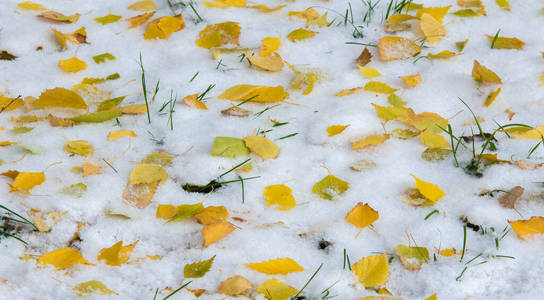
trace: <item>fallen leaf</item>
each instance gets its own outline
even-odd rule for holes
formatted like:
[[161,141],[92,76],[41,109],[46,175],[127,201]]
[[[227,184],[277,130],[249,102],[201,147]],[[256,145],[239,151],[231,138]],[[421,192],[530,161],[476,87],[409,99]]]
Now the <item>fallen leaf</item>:
[[271,205],[278,205],[275,207],[279,210],[289,210],[295,207],[296,203],[294,198],[292,195],[292,189],[283,184],[278,184],[276,185],[272,185],[264,187],[264,196],[269,208]]
[[126,137],[137,137],[137,136],[133,130],[113,130],[108,133],[108,138],[107,136],[108,141],[114,141],[121,138]]
[[53,11],[46,11],[36,16],[45,20],[51,21],[59,23],[75,23],[79,20],[80,14],[76,13],[75,15],[67,16],[64,15],[60,13]]
[[520,186],[515,186],[515,187],[511,189],[502,195],[498,200],[499,203],[502,207],[514,209],[517,201],[523,194],[524,192],[524,188]]
[[99,167],[92,164],[88,162],[84,162],[82,166],[83,172],[82,176],[85,177],[92,175],[100,174],[102,173],[102,169]]
[[376,221],[379,217],[379,213],[367,204],[363,204],[362,202],[358,202],[356,206],[345,216],[345,221],[357,227],[362,229]]
[[84,259],[79,251],[72,248],[67,247],[54,250],[43,255],[38,258],[37,264],[42,265],[46,265],[50,264],[54,266],[56,270],[60,270],[65,269],[75,264],[84,264],[93,265]]
[[230,222],[224,221],[219,221],[206,226],[202,230],[202,235],[204,238],[204,242],[203,247],[206,247],[215,242],[221,239],[227,235],[231,232],[235,230],[235,228]]
[[411,270],[417,270],[421,268],[422,264],[429,260],[429,253],[426,247],[412,247],[403,245],[399,245],[395,248],[395,252],[399,257],[402,263],[406,269]]
[[250,263],[246,264],[246,266],[258,272],[265,274],[273,275],[280,274],[286,274],[294,272],[300,272],[304,270],[297,262],[290,258],[280,258],[258,263]]
[[[10,192],[15,192],[28,193],[30,189],[31,189],[35,186],[39,185],[44,182],[46,178],[43,172],[23,172],[13,171],[14,172],[16,172],[13,178],[14,180],[11,186]],[[9,172],[12,172],[12,171],[8,171],[8,172],[2,173],[2,175],[11,177]]]
[[212,0],[212,2],[204,1],[204,5],[207,7],[214,7],[218,8],[225,9],[229,7],[246,7],[246,0]]
[[152,0],[141,0],[143,1],[139,1],[135,2],[128,6],[128,9],[132,10],[141,11],[152,11],[156,9],[156,6]]
[[472,76],[476,82],[481,83],[491,83],[502,84],[502,82],[499,76],[495,73],[489,69],[482,65],[476,60],[474,60],[474,62],[472,72]]
[[70,120],[76,123],[99,123],[114,119],[121,116],[122,112],[119,110],[114,109],[112,110],[108,110],[95,112],[74,117],[69,119]]
[[202,202],[195,204],[184,204],[176,206],[172,205],[158,205],[156,213],[156,218],[160,218],[168,220],[168,222],[175,221],[179,221],[193,216],[203,211],[204,209]]
[[341,195],[349,189],[349,183],[338,178],[331,174],[329,174],[318,182],[314,184],[312,189],[312,193],[317,194],[321,198],[327,200],[332,200],[335,196]]
[[446,148],[450,147],[450,143],[447,141],[445,137],[439,134],[438,134],[425,131],[420,134],[421,141],[422,143],[428,147],[433,148]]
[[194,214],[194,217],[200,224],[207,225],[213,224],[219,222],[228,218],[229,214],[228,209],[224,206],[209,206]]
[[48,10],[43,5],[39,4],[29,1],[23,1],[25,2],[21,2],[17,5],[22,9],[27,10],[37,10],[39,11],[44,10]]
[[512,228],[516,233],[520,239],[526,239],[531,236],[535,234],[540,234],[544,233],[544,217],[536,216],[532,216],[530,219],[526,220],[508,221]]
[[442,24],[444,18],[451,7],[451,5],[443,7],[425,7],[418,10],[416,14],[416,17],[420,18],[424,14],[429,14],[441,24]]
[[239,275],[235,275],[221,282],[218,288],[218,293],[230,296],[238,296],[249,290],[253,287],[249,280]]
[[469,40],[467,39],[463,41],[460,41],[456,42],[456,48],[458,52],[459,52],[463,51],[465,47]]
[[262,284],[257,287],[257,292],[264,295],[267,299],[272,300],[287,300],[292,296],[298,293],[297,289],[282,282],[277,279],[268,279]]
[[407,104],[407,102],[405,101],[399,96],[395,94],[390,94],[387,99],[387,102],[391,105],[397,107],[401,107]]
[[266,102],[280,102],[284,100],[289,94],[284,90],[283,86],[275,86],[277,87],[256,85],[241,84],[232,87],[226,90],[220,95],[216,98],[223,99],[233,101],[243,101],[251,98],[251,102],[265,103]]
[[520,169],[525,170],[535,170],[541,168],[543,165],[544,167],[544,163],[536,163],[526,160],[519,160],[514,162],[516,163],[516,164]]
[[374,162],[367,160],[359,160],[350,164],[349,166],[352,170],[360,172],[372,169],[377,166],[376,165]]
[[207,110],[207,106],[203,102],[198,99],[198,94],[194,94],[184,97],[182,100],[184,104],[192,108],[203,110]]
[[443,160],[450,155],[451,155],[452,151],[451,149],[431,148],[427,148],[421,155],[422,159],[426,160],[427,161],[439,161]]
[[277,72],[281,71],[284,65],[283,60],[280,55],[276,53],[272,53],[271,55],[265,56],[254,56],[246,52],[243,52],[246,57],[250,62],[252,66],[255,66],[263,70],[273,72]]
[[365,257],[360,260],[356,263],[351,266],[352,273],[358,278],[356,279],[365,287],[374,287],[383,285],[387,282],[387,278],[389,274],[387,255],[385,254]]
[[10,53],[5,50],[1,50],[3,51],[0,51],[0,60],[6,60],[11,61],[16,59],[18,57]]
[[94,280],[89,281],[85,282],[75,285],[73,289],[76,293],[78,296],[85,297],[97,292],[102,295],[109,294],[116,294],[115,292],[107,288],[102,282]]
[[424,197],[433,202],[436,202],[446,194],[436,185],[428,182],[424,181],[411,174],[411,175],[416,181],[417,182],[413,185]]
[[418,85],[421,81],[421,77],[419,74],[415,74],[415,75],[406,76],[402,76],[400,77],[405,83],[407,87],[414,87]]
[[142,25],[147,22],[150,18],[154,16],[155,12],[149,12],[151,13],[146,13],[139,15],[126,19],[126,21],[130,23],[129,29],[132,28]]
[[385,83],[377,81],[368,81],[363,88],[366,91],[378,93],[389,94],[393,93],[398,90],[391,87]]
[[511,10],[510,4],[508,0],[496,0],[496,4],[504,10],[509,11]]
[[115,266],[119,266],[124,263],[128,261],[132,252],[138,241],[128,245],[124,246],[122,241],[119,241],[112,246],[108,248],[104,248],[99,251],[97,259],[99,260],[105,260],[107,265]]
[[134,105],[129,105],[121,107],[119,107],[119,109],[122,113],[123,114],[135,115],[140,114],[146,114],[147,112],[147,108],[146,104],[132,104]]
[[424,35],[425,41],[430,44],[434,44],[440,41],[446,34],[446,30],[444,26],[432,16],[427,13],[423,13],[420,17],[420,28]]
[[317,32],[316,32],[308,30],[301,28],[299,28],[289,33],[286,37],[286,38],[292,42],[296,42],[307,39],[311,38],[317,34],[319,33]]
[[184,268],[184,277],[187,278],[200,278],[202,277],[211,269],[215,256],[214,256],[210,258],[210,259],[190,264],[186,264]]
[[249,116],[251,113],[251,111],[244,109],[241,108],[237,106],[232,106],[229,108],[221,111],[222,114],[226,116],[245,117]]
[[29,215],[32,219],[40,232],[47,232],[51,231],[52,226],[61,221],[62,217],[68,212],[58,213],[60,212],[42,212],[38,210],[31,209]]
[[60,193],[68,195],[72,195],[78,197],[78,198],[82,196],[86,191],[87,190],[87,186],[83,183],[82,182],[78,183],[63,187],[59,192]]
[[72,140],[74,141],[69,141],[64,145],[63,149],[67,152],[73,154],[77,154],[83,156],[88,156],[92,154],[94,150],[92,146],[88,141],[84,140]]
[[427,55],[429,58],[434,59],[445,59],[453,57],[458,55],[460,55],[456,53],[448,50],[446,50],[435,54],[429,53]]
[[213,142],[212,151],[210,155],[213,156],[217,156],[233,158],[241,156],[246,156],[250,154],[250,150],[249,149],[244,142],[244,140],[236,138],[230,137],[216,137]]
[[365,77],[369,78],[373,78],[380,77],[381,75],[381,73],[375,69],[374,68],[358,66],[361,72]]
[[271,54],[275,51],[281,46],[281,42],[280,38],[272,37],[265,37],[262,41],[262,43],[260,51],[260,56],[267,56]]
[[365,137],[352,143],[352,150],[355,150],[364,148],[370,146],[374,146],[382,143],[389,139],[389,135],[387,134],[374,134]]
[[497,37],[495,40],[495,36],[493,36],[487,35],[488,38],[490,42],[493,46],[493,49],[514,49],[518,50],[522,49],[525,44],[525,43],[517,38]]
[[412,109],[400,106],[393,106],[387,107],[381,106],[374,104],[372,104],[377,114],[378,118],[383,119],[381,120],[387,121],[401,119],[406,119],[411,117],[414,113]]
[[109,53],[102,53],[104,54],[97,55],[92,57],[96,64],[105,63],[107,58],[108,61],[109,60],[115,60],[116,58],[116,57]]
[[239,45],[239,41],[238,41],[241,29],[239,23],[235,22],[222,22],[224,23],[211,24],[206,26],[199,34],[199,39],[195,41],[196,45],[199,47],[209,49],[227,44],[232,44]]
[[372,56],[369,50],[365,47],[361,54],[356,58],[355,63],[356,65],[365,67],[371,60]]
[[382,37],[379,42],[377,46],[380,54],[380,58],[384,61],[389,61],[407,58],[411,57],[415,55],[421,51],[421,48],[417,44],[410,40],[402,37],[391,36],[387,37]]
[[429,112],[425,112],[418,114],[409,114],[407,118],[399,121],[402,123],[413,127],[421,131],[425,131],[429,133],[443,133],[439,127],[446,128],[448,124],[448,120],[435,113]]
[[60,60],[58,66],[62,69],[67,72],[77,72],[83,70],[87,68],[87,64],[83,61],[77,58],[77,57],[73,57],[66,60]]
[[122,18],[122,16],[110,14],[107,15],[102,17],[94,18],[94,21],[103,25],[104,25],[117,22],[118,21]]
[[499,94],[502,88],[503,87],[499,87],[499,88],[491,93],[490,94],[487,98],[484,104],[484,106],[488,107],[494,102],[496,98]]
[[351,125],[331,125],[333,126],[329,126],[326,130],[329,137],[337,135],[343,132],[346,128],[350,126]]
[[264,13],[268,13],[276,11],[286,6],[287,5],[279,5],[275,7],[270,7],[266,5],[253,5],[251,6],[247,6],[247,8],[250,8],[257,9],[262,12]]
[[175,16],[166,16],[158,18],[150,22],[144,34],[144,40],[159,39],[166,39],[173,33],[181,30],[186,27],[183,19],[181,15],[177,15]]
[[279,155],[280,151],[279,147],[274,142],[269,139],[265,137],[257,136],[248,136],[243,139],[244,143],[251,152],[261,157],[263,160],[271,158],[275,158]]

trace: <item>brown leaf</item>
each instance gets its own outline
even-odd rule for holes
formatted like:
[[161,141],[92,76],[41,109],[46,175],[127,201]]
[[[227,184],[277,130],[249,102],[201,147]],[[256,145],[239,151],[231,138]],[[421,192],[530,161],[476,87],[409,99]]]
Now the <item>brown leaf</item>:
[[0,60],[14,60],[18,57],[16,56],[11,54],[5,50],[2,50],[0,53]]
[[366,46],[360,55],[356,60],[356,65],[363,66],[367,65],[371,60],[372,56],[367,47],[366,49]]
[[245,117],[250,116],[248,115],[252,112],[251,111],[243,109],[237,106],[233,106],[229,108],[221,111],[222,114],[226,116]]
[[521,197],[524,192],[524,188],[520,186],[516,186],[507,192],[498,199],[500,205],[505,208],[512,208],[512,210],[515,206],[516,201]]

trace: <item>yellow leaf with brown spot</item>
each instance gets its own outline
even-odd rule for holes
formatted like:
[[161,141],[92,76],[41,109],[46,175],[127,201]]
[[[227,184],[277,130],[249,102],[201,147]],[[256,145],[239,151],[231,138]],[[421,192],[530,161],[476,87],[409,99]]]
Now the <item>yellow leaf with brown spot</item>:
[[428,14],[430,15],[437,21],[441,24],[443,23],[443,18],[444,18],[451,7],[451,4],[450,6],[440,7],[425,7],[418,10],[416,14],[416,17],[420,19],[423,14]]
[[419,74],[415,74],[415,75],[406,76],[402,76],[400,77],[405,83],[407,87],[414,87],[418,85],[421,81],[421,77]]
[[432,59],[445,59],[453,57],[458,55],[460,54],[447,50],[443,51],[442,51],[436,54],[429,53],[427,56]]
[[450,147],[450,143],[447,141],[445,137],[439,134],[425,131],[421,133],[420,137],[423,144],[431,148],[446,148]]
[[344,96],[349,95],[363,88],[361,87],[356,87],[354,88],[343,90],[339,92],[334,96],[339,97],[340,97]]
[[208,206],[199,212],[194,214],[194,218],[201,224],[205,225],[209,225],[224,220],[229,217],[229,212],[225,206]]
[[425,41],[430,44],[434,44],[441,40],[446,34],[446,30],[444,26],[438,21],[434,17],[427,13],[423,13],[420,17],[420,28],[424,35]]
[[297,262],[290,258],[280,258],[258,263],[250,263],[246,264],[246,266],[258,272],[265,274],[273,275],[278,274],[286,274],[294,272],[300,272],[304,270]]
[[235,275],[221,282],[218,288],[218,293],[230,296],[236,296],[241,295],[248,290],[252,288],[252,285],[249,280],[239,275]]
[[284,90],[283,86],[275,86],[277,87],[256,85],[241,84],[232,87],[226,90],[220,95],[216,98],[223,99],[233,101],[243,101],[251,98],[251,102],[280,102],[284,100],[289,94]]
[[380,58],[384,61],[389,61],[407,58],[411,57],[415,55],[421,51],[421,48],[417,44],[410,40],[402,37],[390,36],[380,38],[378,45],[378,49],[380,54]]
[[62,69],[67,72],[77,72],[83,70],[87,68],[87,64],[83,61],[77,58],[77,57],[73,57],[66,60],[60,60],[58,66]]
[[414,186],[424,197],[433,202],[436,202],[446,194],[436,185],[428,182],[424,181],[411,174],[411,175],[416,181],[415,185]]
[[37,264],[42,265],[48,265],[50,264],[54,266],[56,270],[66,269],[72,265],[77,264],[84,264],[93,265],[84,259],[79,251],[72,248],[67,247],[54,250],[43,255],[38,258]]
[[263,70],[273,72],[277,72],[281,71],[284,65],[283,60],[280,55],[276,53],[272,53],[271,55],[265,56],[254,56],[246,52],[243,52],[248,60],[250,61],[252,66],[255,66]]
[[126,21],[130,23],[129,29],[132,28],[139,26],[143,24],[149,20],[155,13],[156,12],[149,12],[151,13],[146,13],[139,15],[126,19]]
[[227,44],[232,44],[239,45],[239,37],[241,28],[238,22],[229,22],[220,23],[207,25],[203,30],[199,32],[199,39],[195,41],[196,45],[199,47],[209,49]]
[[299,28],[289,33],[286,37],[286,38],[292,42],[295,42],[311,38],[317,34],[319,33],[317,32],[316,32],[308,30],[301,28]]
[[343,132],[346,128],[350,126],[351,125],[331,125],[333,126],[329,126],[326,130],[328,134],[329,137],[337,135]]
[[180,14],[175,16],[166,16],[158,18],[150,22],[144,34],[144,40],[159,39],[166,39],[173,33],[182,30],[185,26],[184,20]]
[[119,241],[112,246],[108,248],[104,248],[99,251],[97,259],[99,260],[105,260],[107,265],[115,266],[119,266],[124,263],[129,259],[132,252],[138,241],[137,241],[132,244],[124,246],[122,241]]
[[476,60],[474,60],[474,62],[472,72],[472,76],[474,80],[480,83],[489,83],[502,84],[502,82],[499,76],[491,70],[482,65]]
[[272,300],[286,300],[299,292],[297,289],[282,282],[277,279],[267,279],[264,283],[257,287],[257,292],[264,295],[267,299]]
[[66,152],[73,154],[77,154],[83,156],[88,156],[92,154],[94,150],[92,146],[88,141],[84,140],[73,140],[75,141],[70,141],[65,144],[63,148]]
[[70,90],[63,88],[56,88],[52,89],[48,89],[41,93],[41,94],[37,101],[34,102],[34,105],[39,108],[59,107],[62,108],[87,109],[87,105],[81,96],[74,92]]
[[22,9],[27,10],[35,10],[39,11],[44,10],[48,10],[43,5],[29,1],[23,1],[25,2],[21,2],[17,5]]
[[280,38],[272,37],[265,37],[262,41],[262,43],[260,51],[260,56],[267,56],[271,54],[275,51],[280,48],[281,44],[281,42]]
[[416,270],[420,269],[423,264],[429,260],[429,253],[427,248],[421,247],[412,247],[403,245],[399,245],[395,248],[395,252],[399,257],[402,264],[409,270]]
[[375,287],[383,285],[387,282],[389,271],[387,255],[385,254],[365,257],[360,260],[356,263],[351,266],[352,273],[358,278],[356,279],[365,287]]
[[141,0],[143,1],[139,1],[135,2],[128,6],[128,9],[132,10],[141,11],[152,11],[156,9],[156,6],[152,0]]
[[382,143],[389,139],[389,135],[387,134],[374,134],[365,137],[352,143],[352,150],[355,150],[364,148],[370,146],[374,146]]
[[192,108],[203,110],[207,110],[207,106],[202,101],[198,100],[198,94],[194,94],[184,97],[183,100],[182,100],[184,104]]
[[116,294],[115,292],[107,288],[102,282],[94,280],[89,281],[85,282],[75,285],[73,289],[76,293],[78,296],[85,297],[97,292],[102,295],[109,294]]
[[363,204],[362,202],[358,202],[356,206],[345,216],[345,221],[361,229],[371,224],[376,221],[379,217],[379,213],[367,204]]
[[123,114],[135,115],[138,114],[146,114],[147,112],[147,108],[145,104],[132,104],[134,105],[129,105],[121,107],[119,107],[119,109],[122,113]]
[[107,136],[108,141],[114,141],[121,138],[126,137],[137,137],[137,136],[133,130],[114,130],[109,132],[108,137]]
[[544,233],[544,217],[538,216],[532,216],[530,219],[526,220],[508,221],[512,228],[516,233],[520,239],[525,239],[535,234],[540,234]]
[[269,139],[265,137],[257,136],[249,136],[242,139],[249,150],[259,156],[264,160],[270,158],[275,158],[279,155],[280,151],[279,147],[274,142]]
[[278,205],[275,207],[279,210],[289,210],[295,207],[296,203],[294,198],[292,195],[292,189],[283,184],[278,184],[276,185],[272,185],[264,187],[264,196],[266,200],[269,207],[273,205]]
[[230,223],[226,221],[219,221],[206,226],[202,230],[202,235],[204,238],[204,242],[203,247],[207,247],[211,244],[216,242],[235,230],[235,227]]

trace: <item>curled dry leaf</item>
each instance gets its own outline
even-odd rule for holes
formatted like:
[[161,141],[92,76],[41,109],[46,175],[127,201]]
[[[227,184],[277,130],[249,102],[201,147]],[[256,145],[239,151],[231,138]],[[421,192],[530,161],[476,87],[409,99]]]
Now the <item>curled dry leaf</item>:
[[514,209],[515,207],[516,201],[522,196],[524,192],[524,188],[520,186],[515,186],[515,187],[508,191],[504,194],[498,199],[500,205],[505,208],[510,208]]

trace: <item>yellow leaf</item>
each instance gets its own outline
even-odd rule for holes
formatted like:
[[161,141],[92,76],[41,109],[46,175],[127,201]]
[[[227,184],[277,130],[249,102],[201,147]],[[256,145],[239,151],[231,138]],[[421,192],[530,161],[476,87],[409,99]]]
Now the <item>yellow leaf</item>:
[[424,197],[433,202],[436,202],[446,194],[436,185],[428,182],[424,181],[411,174],[411,175],[416,181],[415,185],[414,186]]
[[110,14],[107,15],[102,17],[94,18],[94,22],[95,21],[103,25],[104,25],[117,22],[118,21],[122,18],[122,16]]
[[281,282],[277,279],[267,279],[264,283],[257,287],[257,292],[264,295],[267,299],[272,300],[285,300],[298,293],[297,289],[293,287]]
[[405,14],[394,14],[389,17],[386,23],[386,25],[398,24],[409,20],[417,19],[417,17],[411,15]]
[[139,26],[143,24],[152,17],[155,13],[156,12],[149,12],[151,13],[146,13],[132,17],[125,20],[130,23],[129,29],[132,28]]
[[250,150],[246,146],[243,140],[241,139],[230,137],[216,137],[213,142],[213,146],[211,156],[217,156],[228,157],[232,158],[242,156],[246,156],[250,154]]
[[251,98],[251,102],[258,102],[262,103],[267,102],[279,102],[284,100],[289,94],[284,90],[283,86],[278,86],[274,87],[270,86],[253,85],[244,84],[238,85],[229,88],[216,98],[223,99],[233,101],[243,101]]
[[361,72],[365,77],[370,78],[375,78],[381,76],[381,73],[375,69],[374,68],[358,66]]
[[446,34],[446,30],[444,26],[432,16],[427,13],[423,13],[420,17],[420,28],[424,35],[425,39],[429,44],[433,44],[441,40]]
[[265,13],[273,12],[278,10],[284,7],[285,7],[285,5],[281,5],[274,7],[270,7],[266,5],[254,5],[246,7],[249,8],[257,9],[262,12]]
[[102,169],[99,167],[92,164],[88,162],[84,162],[82,166],[83,172],[83,177],[86,177],[91,175],[100,174],[102,173]]
[[38,17],[47,20],[60,23],[75,23],[79,20],[80,14],[76,13],[75,15],[67,16],[64,15],[60,13],[53,11],[46,11],[38,15]]
[[275,51],[281,46],[281,42],[280,38],[272,37],[265,37],[262,41],[262,43],[260,51],[260,56],[267,56],[271,54]]
[[169,153],[165,151],[160,151],[156,152],[153,152],[146,156],[141,162],[143,163],[159,165],[165,167],[170,165],[173,159],[174,159],[178,156],[176,155],[172,155]]
[[494,102],[496,98],[499,94],[502,88],[503,87],[499,87],[499,88],[491,93],[487,98],[484,104],[484,106],[488,107]]
[[509,11],[511,10],[510,3],[509,4],[508,0],[496,0],[496,4],[503,9],[507,11]]
[[222,22],[224,23],[211,24],[206,26],[203,30],[199,32],[199,39],[195,41],[196,45],[199,47],[209,49],[227,44],[234,44],[239,45],[239,41],[238,41],[241,29],[239,23],[235,22]]
[[137,136],[133,130],[113,130],[115,131],[110,131],[107,138],[109,142],[110,141],[114,141],[121,138],[126,137],[137,137]]
[[72,248],[67,247],[54,250],[43,255],[38,258],[37,264],[42,265],[46,265],[50,264],[54,266],[56,270],[66,269],[72,265],[77,264],[84,264],[93,265],[84,259],[79,251]]
[[198,98],[198,94],[194,94],[184,97],[183,100],[182,100],[184,104],[192,108],[200,109],[203,110],[207,110],[207,106],[201,101],[196,98]]
[[76,92],[77,94],[87,101],[96,102],[101,101],[110,97],[111,93],[100,89],[97,87],[91,84],[81,83],[83,84],[78,84],[73,87],[72,91]]
[[457,4],[462,7],[475,7],[482,8],[484,7],[482,2],[480,1],[482,0],[457,0]]
[[226,221],[219,221],[206,226],[202,230],[202,235],[204,238],[204,242],[203,247],[206,247],[213,243],[214,243],[221,239],[227,235],[231,232],[235,230],[235,227],[230,223]]
[[167,16],[158,18],[150,22],[144,34],[144,40],[157,39],[166,39],[173,33],[182,30],[185,26],[184,20],[180,14],[175,16]]
[[344,90],[341,91],[336,94],[337,97],[341,97],[344,96],[349,95],[363,88],[361,87],[357,87],[353,88]]
[[491,70],[482,65],[476,60],[474,60],[474,62],[472,72],[472,76],[474,80],[480,83],[491,83],[502,84],[502,82],[499,76]]
[[37,11],[43,10],[47,10],[47,8],[46,8],[40,4],[35,3],[30,1],[23,1],[25,2],[21,2],[17,5],[21,8],[25,10],[39,10]]
[[36,225],[36,226],[40,232],[47,232],[51,231],[52,226],[61,221],[62,217],[68,212],[58,213],[60,212],[49,212],[45,213],[38,211],[40,210],[31,209],[29,215],[32,219]]
[[385,83],[377,81],[368,81],[363,88],[366,92],[367,91],[378,93],[389,94],[393,93],[398,90],[391,87]]
[[210,269],[212,266],[215,256],[214,254],[214,256],[207,260],[202,261],[190,264],[186,264],[184,268],[184,277],[187,278],[200,278],[204,276]]
[[76,57],[72,57],[72,58],[65,60],[60,60],[58,66],[62,69],[67,72],[77,72],[81,70],[83,70],[87,68],[87,64],[83,61],[81,60]]
[[372,256],[365,257],[356,263],[351,266],[352,271],[357,278],[360,283],[365,287],[375,287],[380,286],[386,283],[389,272],[387,256],[384,252],[384,254]]
[[456,47],[457,51],[461,52],[462,51],[463,51],[465,47],[469,40],[467,39],[463,41],[460,41],[456,42]]
[[544,126],[537,126],[537,127],[533,129],[527,130],[529,128],[523,127],[521,128],[520,132],[506,131],[511,133],[515,138],[520,139],[541,139],[544,134]]
[[526,220],[508,221],[512,228],[521,239],[525,239],[535,234],[540,234],[544,233],[544,218],[539,216],[532,216],[530,219]]
[[365,137],[352,143],[352,150],[355,150],[364,148],[370,146],[374,146],[382,143],[389,139],[389,135],[387,134],[374,134]]
[[275,185],[271,185],[264,188],[264,196],[266,200],[269,207],[277,203],[277,210],[289,210],[295,207],[296,203],[294,198],[292,195],[292,190],[288,187],[283,184],[279,184]]
[[363,204],[362,202],[358,202],[358,203],[345,217],[345,221],[361,229],[371,224],[376,221],[379,217],[379,213],[367,204]]
[[14,179],[13,183],[9,186],[11,186],[10,192],[19,192],[26,193],[35,186],[39,185],[44,182],[46,178],[43,172],[18,172]]
[[128,9],[132,10],[141,11],[152,11],[156,9],[156,6],[152,0],[141,0],[143,1],[138,1],[128,6]]
[[293,16],[304,19],[309,20],[315,19],[319,17],[319,13],[313,8],[307,8],[306,10],[302,11],[289,11],[288,16]]
[[424,13],[428,14],[441,24],[442,24],[444,18],[451,7],[451,4],[450,6],[440,7],[427,7],[419,9],[416,15],[419,19]]
[[414,113],[412,109],[403,107],[401,106],[391,106],[387,107],[381,106],[374,104],[372,104],[379,118],[385,121],[387,121],[399,119],[405,119],[410,117],[415,114]]
[[301,28],[299,28],[289,33],[286,37],[286,38],[292,42],[295,42],[311,38],[317,34],[318,32],[311,31]]
[[287,274],[293,272],[299,272],[304,270],[297,262],[290,258],[280,258],[258,263],[250,263],[246,264],[246,266],[260,273],[273,275],[278,274]]
[[124,114],[134,115],[135,114],[146,114],[147,112],[147,106],[144,104],[135,104],[131,105],[126,105],[128,106],[119,107],[119,110]]
[[204,225],[208,225],[219,222],[225,219],[229,216],[229,212],[225,206],[209,206],[194,215],[194,217],[199,223]]
[[425,131],[423,132],[422,132],[420,137],[423,144],[431,148],[445,148],[450,147],[450,143],[447,141],[445,137],[439,134],[438,134]]
[[265,137],[257,136],[248,136],[243,139],[245,144],[250,151],[258,155],[264,160],[270,158],[275,158],[279,155],[280,151],[279,147],[274,142],[269,139]]
[[248,290],[252,288],[252,284],[244,277],[239,275],[235,275],[221,282],[218,288],[218,293],[230,296],[236,296],[241,295]]
[[337,135],[343,132],[346,128],[350,126],[351,125],[331,125],[333,126],[329,126],[326,130],[328,134],[329,137]]
[[168,219],[168,222],[175,221],[179,221],[193,216],[205,210],[201,202],[196,204],[184,204],[176,206],[170,205],[158,205],[156,213],[156,218]]
[[335,196],[341,195],[349,189],[349,183],[338,178],[332,174],[328,174],[328,175],[318,182],[314,184],[312,189],[312,193],[317,194],[320,198],[328,200],[332,200]]
[[129,259],[132,252],[138,241],[137,241],[130,245],[122,246],[123,242],[119,241],[112,246],[108,248],[103,248],[99,253],[97,259],[100,260],[105,260],[107,265],[115,266],[119,266],[124,263]]
[[133,184],[150,183],[158,181],[161,183],[165,181],[168,177],[168,175],[164,169],[160,166],[153,165],[149,164],[142,163],[137,165],[130,173],[129,180],[129,184]]
[[204,5],[207,7],[214,7],[218,8],[225,9],[232,6],[233,7],[245,7],[246,5],[246,0],[212,0],[212,2],[210,2],[204,1]]
[[418,85],[421,81],[421,76],[418,74],[414,74],[416,75],[405,76],[401,76],[401,79],[405,82],[406,86],[410,87],[414,87]]
[[460,54],[447,50],[443,51],[442,51],[436,54],[429,53],[428,56],[429,58],[434,59],[445,59],[453,57],[458,55]]
[[82,27],[70,34],[65,34],[61,32],[54,29],[52,29],[57,41],[61,47],[61,51],[67,48],[67,41],[71,41],[76,43],[78,44],[82,44],[87,43],[86,40],[87,34],[85,28],[86,27]]
[[401,120],[402,123],[409,125],[421,131],[425,131],[429,133],[441,133],[442,131],[439,127],[446,128],[448,124],[448,120],[444,118],[437,114],[430,112],[425,112],[418,114],[411,114],[405,119]]
[[77,154],[83,156],[88,156],[92,154],[94,150],[92,146],[88,141],[84,140],[73,140],[75,141],[71,141],[67,142],[63,148],[66,152],[73,154]]
[[410,40],[402,37],[390,36],[386,37],[382,37],[378,44],[378,49],[380,54],[380,58],[385,61],[389,61],[407,58],[411,57],[415,55],[421,51],[421,48],[417,44]]
[[409,270],[417,270],[421,268],[422,264],[429,260],[429,253],[427,248],[421,247],[411,247],[403,245],[399,245],[395,248],[395,252],[399,257],[402,264]]
[[272,55],[264,56],[254,56],[246,52],[243,52],[248,60],[250,61],[252,66],[255,66],[266,71],[277,72],[281,71],[284,65],[283,60],[280,55],[276,53],[272,53]]
[[13,98],[3,97],[1,93],[0,96],[0,110],[7,111],[11,111],[24,105],[26,103],[20,98]]
[[83,297],[88,296],[96,292],[98,292],[103,295],[106,294],[116,294],[115,292],[107,288],[102,282],[94,280],[84,282],[77,285],[73,287],[74,292],[75,291],[78,296],[82,296]]
[[495,36],[493,36],[487,35],[488,38],[490,42],[490,44],[493,44],[493,49],[514,49],[518,50],[522,49],[525,44],[525,43],[517,38],[497,37],[495,40]]
[[437,252],[441,255],[447,257],[451,256],[456,255],[456,249],[452,248],[448,248],[450,249],[441,249],[443,250],[438,249]]
[[302,94],[307,96],[313,89],[315,82],[319,80],[321,76],[318,69],[299,69],[296,67],[289,65],[289,66],[295,73],[295,77],[291,80],[290,85],[290,89],[301,89],[304,87],[306,87]]

